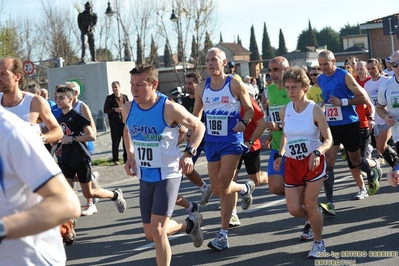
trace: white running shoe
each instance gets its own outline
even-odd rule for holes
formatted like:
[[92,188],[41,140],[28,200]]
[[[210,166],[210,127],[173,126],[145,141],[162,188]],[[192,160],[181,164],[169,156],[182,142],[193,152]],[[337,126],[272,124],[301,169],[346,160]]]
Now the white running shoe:
[[315,258],[324,257],[323,254],[319,254],[321,253],[325,253],[326,251],[326,250],[323,239],[320,242],[316,243],[316,241],[313,242],[312,247],[308,255],[308,258]]
[[360,200],[365,198],[369,196],[369,195],[366,189],[360,189],[358,193],[355,195],[354,199],[356,200]]
[[82,212],[82,216],[88,216],[92,215],[96,213],[98,213],[98,211],[95,204],[93,204],[88,203],[85,207]]

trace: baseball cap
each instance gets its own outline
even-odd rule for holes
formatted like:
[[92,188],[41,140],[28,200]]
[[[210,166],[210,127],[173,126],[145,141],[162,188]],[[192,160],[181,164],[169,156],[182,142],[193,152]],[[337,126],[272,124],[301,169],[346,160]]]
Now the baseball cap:
[[227,63],[227,66],[230,68],[235,67],[235,65],[233,61],[231,61]]
[[250,76],[246,75],[244,78],[244,82],[246,80],[250,80],[252,78]]
[[390,57],[388,57],[384,60],[387,62],[390,62]]

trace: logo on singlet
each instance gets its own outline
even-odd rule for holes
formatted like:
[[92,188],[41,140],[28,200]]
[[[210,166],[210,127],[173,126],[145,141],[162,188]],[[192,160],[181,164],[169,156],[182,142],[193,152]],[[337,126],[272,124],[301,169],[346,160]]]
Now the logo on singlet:
[[156,129],[155,127],[145,126],[146,125],[143,126],[133,125],[129,130],[130,135],[132,136],[136,136],[140,134],[143,135],[144,139],[148,141],[159,141],[163,139],[163,136],[157,133]]

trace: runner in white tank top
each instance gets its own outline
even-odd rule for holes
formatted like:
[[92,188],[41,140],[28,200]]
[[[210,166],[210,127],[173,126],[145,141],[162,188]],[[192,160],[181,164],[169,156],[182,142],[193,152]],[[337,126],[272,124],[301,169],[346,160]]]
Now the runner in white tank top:
[[[326,175],[326,164],[324,153],[332,146],[332,136],[324,114],[321,108],[306,98],[306,93],[309,91],[310,81],[305,72],[302,68],[292,68],[285,73],[283,77],[283,83],[292,102],[285,106],[280,111],[280,117],[282,118],[283,130],[282,145],[274,163],[275,171],[279,170],[282,160],[282,156],[285,152],[286,159],[285,164],[285,191],[287,206],[291,215],[298,217],[309,219],[305,226],[309,236],[313,230],[314,242],[308,256],[310,258],[317,258],[321,253],[326,251],[322,237],[323,217],[318,208],[318,199],[322,184]],[[324,139],[323,143],[319,140],[320,132]]]

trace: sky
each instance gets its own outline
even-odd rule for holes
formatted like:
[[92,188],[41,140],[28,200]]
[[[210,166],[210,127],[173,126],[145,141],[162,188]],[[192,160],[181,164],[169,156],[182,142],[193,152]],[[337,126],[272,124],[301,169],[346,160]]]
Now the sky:
[[[346,24],[353,25],[365,23],[368,21],[398,13],[399,9],[392,8],[398,5],[398,0],[371,1],[371,0],[354,1],[334,0],[281,0],[277,1],[267,0],[214,0],[218,5],[217,18],[218,22],[212,35],[212,43],[218,43],[221,31],[224,42],[234,42],[238,34],[244,47],[249,49],[250,29],[253,24],[258,47],[261,53],[263,26],[265,21],[272,47],[278,48],[279,30],[282,29],[288,51],[292,51],[296,49],[298,35],[308,28],[309,19],[313,29],[322,30],[326,25],[337,31]],[[3,18],[8,16],[19,18],[27,15],[32,16],[39,16],[42,7],[41,0],[3,0]],[[50,2],[58,6],[73,9],[73,3],[82,3],[82,9],[86,0],[51,0]],[[105,11],[108,0],[92,0],[95,12],[102,15]],[[121,3],[134,0],[118,0]]]

